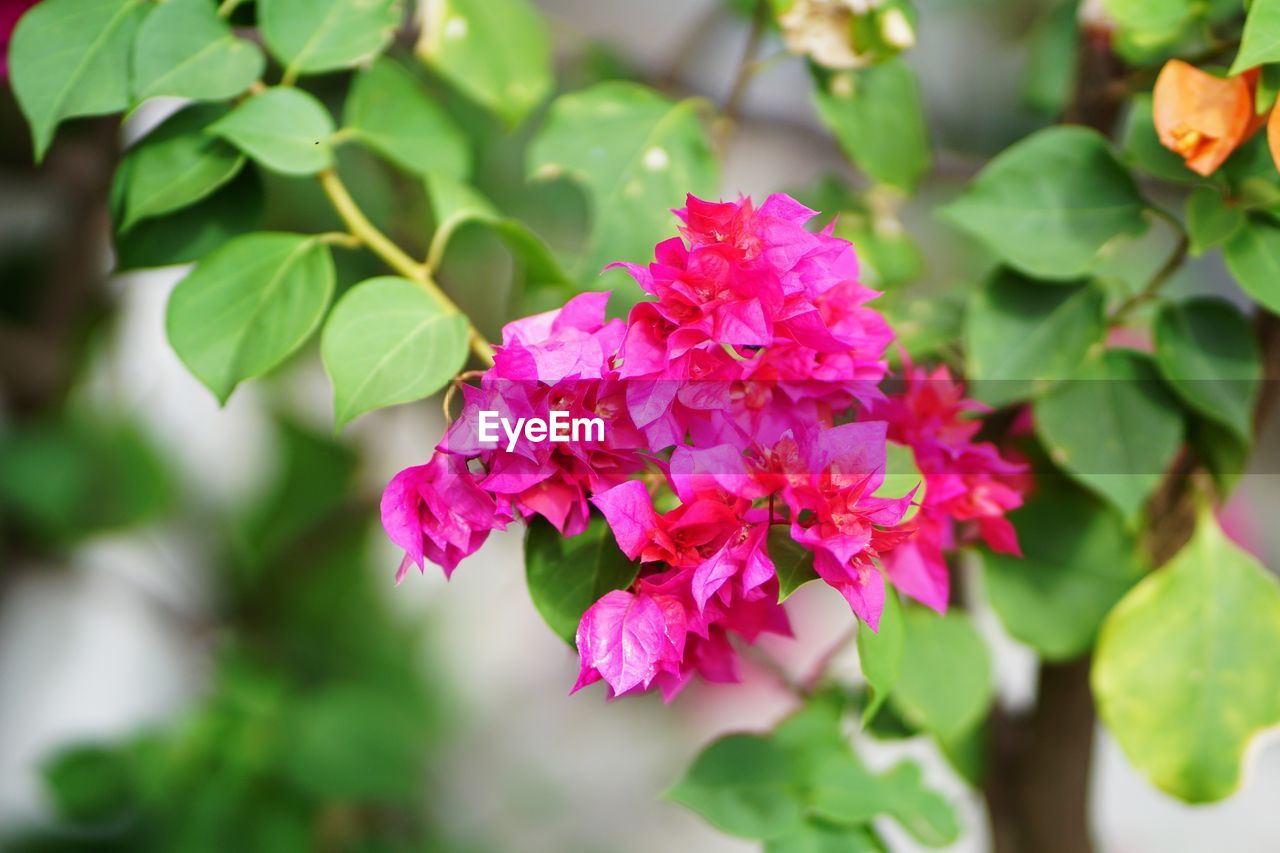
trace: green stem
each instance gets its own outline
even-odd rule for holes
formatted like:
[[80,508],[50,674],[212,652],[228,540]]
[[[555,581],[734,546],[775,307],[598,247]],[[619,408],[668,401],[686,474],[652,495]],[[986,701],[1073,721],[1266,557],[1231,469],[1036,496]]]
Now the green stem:
[[240,4],[244,0],[224,0],[217,9],[217,16],[224,18],[228,18]]
[[1109,324],[1113,326],[1119,325],[1137,308],[1155,299],[1162,288],[1184,263],[1188,255],[1190,244],[1189,238],[1179,221],[1171,214],[1159,208],[1152,208],[1152,212],[1158,217],[1164,219],[1173,225],[1179,234],[1178,241],[1169,257],[1141,290],[1121,302],[1114,311],[1109,319]]
[[[384,261],[394,270],[417,284],[435,300],[447,314],[461,314],[460,309],[435,282],[427,265],[416,262],[393,242],[366,217],[336,173],[331,168],[319,173],[318,179],[327,197],[353,237]],[[468,317],[471,350],[484,364],[493,365],[493,346],[471,325]]]

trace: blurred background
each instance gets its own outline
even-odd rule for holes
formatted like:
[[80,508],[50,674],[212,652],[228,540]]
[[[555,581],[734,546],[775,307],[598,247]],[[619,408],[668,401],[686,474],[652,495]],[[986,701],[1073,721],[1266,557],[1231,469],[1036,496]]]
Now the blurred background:
[[[327,381],[311,346],[265,380],[241,387],[223,409],[177,360],[164,338],[164,302],[185,269],[142,270],[152,232],[112,252],[109,188],[120,150],[174,107],[152,102],[118,130],[115,118],[71,122],[40,169],[32,164],[27,130],[6,87],[0,90],[0,848],[23,849],[605,851],[752,850],[659,798],[703,743],[722,731],[767,727],[790,709],[790,695],[751,663],[742,686],[696,685],[669,707],[653,695],[606,704],[599,689],[568,697],[578,659],[539,619],[525,592],[519,528],[494,537],[447,582],[435,571],[392,585],[399,556],[377,526],[376,498],[395,470],[425,459],[444,428],[438,399],[371,414],[334,436]],[[909,55],[922,77],[936,168],[912,201],[874,196],[865,222],[844,220],[875,251],[868,273],[891,287],[883,302],[918,359],[956,333],[959,305],[991,260],[930,214],[997,151],[1055,116],[1071,83],[1072,4],[1002,0],[920,0],[919,46]],[[613,77],[640,79],[671,94],[725,100],[749,32],[742,5],[714,0],[541,0],[554,36],[562,90]],[[1280,851],[1280,745],[1260,745],[1243,791],[1222,805],[1189,808],[1155,791],[1102,732],[1095,741],[1092,828],[1102,851]],[[856,186],[857,178],[813,113],[805,67],[770,39],[727,149],[721,190],[725,196],[816,188],[827,177]],[[463,103],[450,104],[482,150],[478,182],[503,208],[535,224],[556,247],[581,240],[586,203],[569,182],[523,183],[523,136],[509,137]],[[454,240],[440,280],[490,336],[522,306],[509,298],[514,266],[499,242],[479,228]],[[420,190],[358,150],[342,149],[341,170],[362,204],[419,255],[431,230]],[[1271,566],[1280,565],[1280,529],[1275,524],[1280,427],[1274,418],[1228,515],[1231,528]],[[852,619],[833,590],[810,584],[791,600],[796,637],[768,647],[790,669],[803,674]],[[988,848],[982,803],[925,741],[867,741],[864,752],[875,767],[907,752],[925,762],[929,780],[959,805],[967,829],[956,851]],[[308,232],[337,226],[309,184],[273,178],[262,188],[264,227]],[[1016,708],[1034,692],[1035,657],[979,614],[997,662],[1000,699]],[[1141,282],[1168,252],[1168,238],[1155,230],[1112,259],[1112,275]],[[1215,258],[1189,264],[1175,287],[1239,297]],[[340,283],[380,272],[373,258],[341,253]],[[316,78],[316,94],[340,104],[344,78]],[[913,849],[890,825],[893,849]]]

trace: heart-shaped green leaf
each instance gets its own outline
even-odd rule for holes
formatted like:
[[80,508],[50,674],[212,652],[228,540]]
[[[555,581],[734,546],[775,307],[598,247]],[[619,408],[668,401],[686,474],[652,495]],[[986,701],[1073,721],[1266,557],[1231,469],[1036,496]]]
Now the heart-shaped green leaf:
[[463,180],[471,170],[471,154],[467,139],[443,108],[436,103],[413,75],[394,60],[383,58],[356,74],[344,107],[344,129],[400,167],[424,177],[433,171]]
[[553,86],[550,37],[540,14],[528,0],[436,0],[428,5],[428,14],[418,51],[424,61],[471,99],[502,117],[510,125],[518,124],[547,97]]
[[321,355],[333,383],[335,423],[340,428],[358,415],[374,409],[421,399],[441,389],[461,370],[467,356],[469,325],[464,315],[444,309],[438,301],[413,282],[399,277],[378,277],[354,285],[336,304],[322,334]]
[[283,174],[296,175],[315,174],[333,165],[333,153],[331,139],[334,131],[333,120],[322,104],[311,95],[294,88],[276,87],[251,97],[209,128],[209,132],[229,141],[264,167]]
[[1040,491],[1028,504],[1011,514],[1023,553],[1022,557],[986,552],[982,553],[985,587],[993,607],[1010,634],[1050,660],[1072,659],[1090,648],[1105,615],[1148,569],[1137,555],[1137,546],[1122,517],[1111,507],[1067,482],[1061,482]]
[[235,179],[198,203],[173,213],[137,223],[126,233],[116,235],[117,271],[168,266],[190,263],[198,260],[236,236],[255,230],[261,222],[264,206],[264,194],[261,178],[255,169],[250,168],[241,171]]
[[1229,270],[1245,292],[1270,311],[1280,313],[1280,226],[1263,217],[1250,217],[1247,222],[1224,247],[1224,259]]
[[37,163],[43,158],[59,122],[69,118],[110,113],[125,109],[129,104],[129,76],[130,48],[140,23],[152,6],[144,0],[44,0],[23,15],[12,35],[7,57],[13,88],[19,104],[30,125]]
[[1165,567],[1141,582],[1116,606],[1102,627],[1092,673],[1092,684],[1101,717],[1135,766],[1162,790],[1189,802],[1209,802],[1227,798],[1240,784],[1244,751],[1255,734],[1280,722],[1280,586],[1268,570],[1226,538],[1211,514],[1204,512],[1188,545]]
[[814,97],[819,116],[830,128],[847,156],[876,181],[911,191],[930,165],[930,151],[924,123],[922,103],[914,70],[900,58],[879,64],[828,74],[815,67]]
[[1197,255],[1231,240],[1245,226],[1246,214],[1240,207],[1227,204],[1219,190],[1211,187],[1198,187],[1188,196],[1186,204],[1186,227],[1190,242],[1190,250],[1193,255]]
[[905,608],[903,634],[904,640],[901,670],[889,700],[892,706],[910,724],[945,740],[961,735],[970,730],[986,711],[995,691],[986,647],[966,614],[956,611],[943,615],[918,607]]
[[1034,133],[1001,153],[986,166],[962,196],[941,209],[947,221],[976,237],[1007,263],[1035,277],[1060,280],[1083,277],[1095,267],[1102,247],[1119,236],[1138,234],[1146,228],[1145,203],[1127,169],[1116,158],[1107,141],[1095,131],[1077,126],[1058,126]]
[[1275,0],[1254,0],[1249,6],[1238,53],[1230,68],[1230,74],[1235,75],[1262,64],[1280,61],[1280,3]]
[[996,406],[1027,397],[1041,384],[1069,376],[1081,363],[1089,349],[1103,339],[1105,332],[1105,292],[1095,281],[1047,285],[1008,269],[1002,269],[970,297],[965,322],[965,341],[973,392],[979,399]]
[[1113,503],[1129,519],[1136,517],[1172,460],[1183,437],[1183,416],[1177,402],[1164,386],[1150,357],[1131,350],[1111,350],[1087,360],[1071,379],[1055,385],[1034,403],[1035,426],[1053,461],[1081,483]]
[[675,220],[668,210],[683,205],[686,192],[707,198],[716,192],[716,164],[692,100],[673,103],[652,90],[631,82],[607,82],[557,98],[529,150],[528,173],[536,179],[565,174],[584,187],[591,203],[593,218],[587,249],[577,273],[592,281],[606,264],[618,260],[645,262],[652,257],[654,245],[671,233]]
[[133,47],[133,95],[138,101],[157,96],[171,96],[199,100],[220,100],[233,97],[244,91],[261,76],[266,61],[259,48],[253,43],[236,37],[227,23],[217,15],[213,4],[207,0],[169,0],[152,12],[139,29]]
[[258,18],[267,47],[285,68],[285,78],[290,80],[301,74],[310,74],[350,67],[366,62],[380,54],[390,42],[401,19],[402,7],[400,0],[257,0]]
[[1176,392],[1187,404],[1204,415],[1234,430],[1246,442],[1252,435],[1253,410],[1262,374],[1261,358],[1250,322],[1233,304],[1217,298],[1202,297],[1183,302],[1163,304],[1154,324],[1154,335],[1157,364]]
[[255,233],[233,239],[204,258],[170,295],[165,325],[171,345],[193,374],[215,394],[224,403],[239,382],[266,372],[296,350],[318,327],[333,292],[334,268],[328,247],[315,236],[280,233]]
[[683,778],[666,792],[666,797],[693,810],[723,832],[751,839],[766,839],[777,836],[797,825],[801,817],[801,804],[792,761],[787,752],[770,738],[757,735],[737,734],[723,737],[706,747],[698,756]]
[[833,822],[845,825],[860,825],[883,813],[891,816],[919,841],[931,847],[945,846],[959,839],[960,827],[953,809],[940,794],[924,786],[920,767],[912,762],[902,762],[884,774],[874,773],[862,766],[848,754],[832,752],[818,762],[813,772],[811,795],[813,813]]
[[126,231],[139,221],[186,207],[206,197],[231,180],[244,164],[244,155],[225,142],[206,134],[205,129],[226,114],[226,108],[220,105],[194,105],[178,112],[129,150],[121,167],[116,173],[113,194],[118,193],[123,205],[118,230]]

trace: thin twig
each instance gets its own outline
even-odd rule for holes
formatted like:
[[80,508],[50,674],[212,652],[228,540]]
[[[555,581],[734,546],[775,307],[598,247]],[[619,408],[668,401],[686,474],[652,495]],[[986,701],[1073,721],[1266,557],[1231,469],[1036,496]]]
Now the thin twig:
[[[396,271],[417,284],[432,297],[446,314],[462,314],[459,308],[435,282],[427,265],[416,262],[368,220],[336,173],[331,168],[319,173],[318,179],[329,200],[353,236]],[[468,318],[471,349],[479,359],[487,365],[493,365],[493,347],[475,328]]]
[[1142,290],[1132,295],[1120,303],[1109,318],[1109,324],[1113,326],[1121,324],[1137,308],[1155,299],[1165,284],[1180,268],[1187,258],[1190,245],[1188,236],[1176,219],[1166,212],[1157,210],[1158,214],[1172,222],[1179,230],[1180,236],[1169,258],[1154,274]]
[[724,105],[716,131],[713,148],[719,156],[723,156],[729,139],[737,122],[749,83],[760,66],[755,60],[762,42],[768,18],[769,8],[768,0],[757,0],[747,41],[735,75],[733,83]]

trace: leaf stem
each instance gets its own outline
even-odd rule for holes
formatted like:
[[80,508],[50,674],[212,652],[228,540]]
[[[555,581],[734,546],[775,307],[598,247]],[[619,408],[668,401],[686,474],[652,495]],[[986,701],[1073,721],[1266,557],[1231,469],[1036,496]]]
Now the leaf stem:
[[1119,325],[1137,308],[1155,299],[1164,285],[1178,270],[1186,260],[1190,245],[1189,237],[1175,216],[1159,208],[1152,208],[1153,213],[1171,223],[1179,233],[1178,241],[1168,259],[1153,275],[1141,291],[1132,295],[1120,303],[1109,318],[1109,325],[1114,326]]
[[219,17],[228,18],[241,3],[244,0],[224,0],[218,7],[216,13]]
[[339,232],[335,231],[317,235],[320,242],[330,245],[336,245],[345,248],[352,249],[359,248],[364,245],[359,238],[352,234],[345,232]]
[[[351,236],[369,249],[397,272],[417,284],[433,298],[447,314],[461,314],[460,309],[435,282],[428,267],[413,260],[367,218],[333,169],[326,169],[317,176],[320,184],[335,210],[349,229]],[[493,365],[493,346],[470,324],[470,343],[472,351],[486,365]]]

